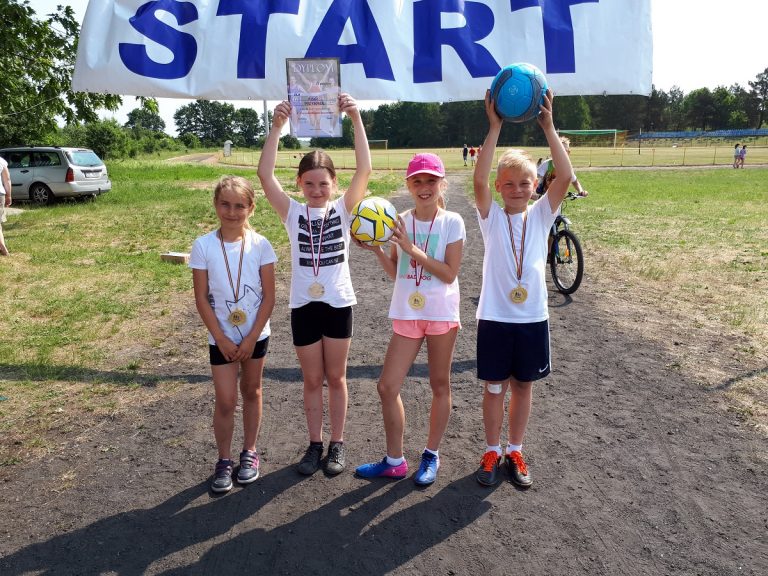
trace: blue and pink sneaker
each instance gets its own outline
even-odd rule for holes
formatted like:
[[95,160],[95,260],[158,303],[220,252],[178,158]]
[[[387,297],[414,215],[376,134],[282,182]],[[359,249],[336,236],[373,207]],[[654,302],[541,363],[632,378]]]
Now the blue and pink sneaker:
[[408,474],[408,465],[405,458],[402,463],[396,466],[388,465],[386,457],[381,461],[376,463],[369,463],[357,467],[355,471],[356,475],[362,478],[374,478],[381,477],[397,479],[402,479]]

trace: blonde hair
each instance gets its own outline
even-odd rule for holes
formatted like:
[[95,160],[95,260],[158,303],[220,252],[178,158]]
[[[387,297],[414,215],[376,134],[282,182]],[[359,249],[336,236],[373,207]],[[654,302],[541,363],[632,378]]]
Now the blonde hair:
[[[222,191],[227,190],[235,193],[242,199],[246,201],[252,210],[255,205],[255,192],[251,182],[247,179],[240,176],[225,175],[220,177],[214,191],[214,204],[218,201]],[[249,219],[246,219],[245,225],[248,229],[252,229]]]
[[528,152],[520,149],[508,149],[500,156],[497,167],[497,176],[500,171],[504,169],[510,169],[528,172],[536,178],[537,172],[537,168],[535,162]]

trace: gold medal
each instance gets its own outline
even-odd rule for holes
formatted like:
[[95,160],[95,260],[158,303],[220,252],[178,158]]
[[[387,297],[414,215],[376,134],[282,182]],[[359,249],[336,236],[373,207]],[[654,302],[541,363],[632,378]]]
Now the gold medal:
[[247,319],[247,314],[243,310],[239,309],[232,310],[228,317],[228,321],[235,326],[239,326],[244,324]]
[[313,282],[315,283],[311,284],[308,290],[309,294],[312,298],[321,298],[324,294],[324,289],[323,285],[318,282]]
[[518,285],[517,287],[510,292],[509,296],[512,302],[516,304],[521,304],[525,302],[528,296],[527,291],[522,285]]
[[409,297],[408,302],[411,308],[416,309],[414,310],[419,310],[423,309],[426,303],[426,297],[418,291],[413,293]]

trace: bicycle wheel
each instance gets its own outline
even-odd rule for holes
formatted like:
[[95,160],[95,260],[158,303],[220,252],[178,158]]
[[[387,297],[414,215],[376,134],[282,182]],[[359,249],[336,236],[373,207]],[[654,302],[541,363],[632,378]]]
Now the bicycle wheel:
[[553,243],[550,258],[550,265],[553,283],[558,291],[564,294],[572,294],[577,290],[582,280],[584,263],[581,246],[575,234],[569,230],[563,229],[558,231]]

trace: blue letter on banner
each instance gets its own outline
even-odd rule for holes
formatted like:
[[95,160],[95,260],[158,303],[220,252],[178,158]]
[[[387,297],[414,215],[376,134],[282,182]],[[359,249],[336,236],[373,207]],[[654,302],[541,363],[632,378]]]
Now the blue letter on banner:
[[572,5],[590,2],[596,3],[600,0],[511,0],[511,11],[537,6],[541,6],[542,11],[547,73],[572,73],[576,72],[574,45],[573,26],[570,11]]
[[[338,57],[341,63],[362,63],[367,77],[389,80],[395,79],[384,43],[367,1],[351,0],[334,0],[317,30],[307,50],[306,57]],[[347,21],[351,23],[357,43],[353,45],[343,46],[338,44]]]
[[[422,0],[414,3],[413,27],[414,33],[414,83],[438,82],[442,80],[442,45],[449,45],[454,49],[473,78],[494,76],[500,67],[489,51],[476,42],[484,38],[493,30],[494,18],[491,8],[482,3],[460,0]],[[462,13],[467,24],[462,28],[441,29],[441,13]]]
[[118,48],[120,57],[126,67],[131,71],[142,76],[161,79],[174,79],[186,76],[190,71],[196,59],[197,45],[193,36],[179,31],[167,25],[155,17],[156,11],[161,10],[174,14],[180,27],[199,18],[194,3],[171,0],[155,0],[142,5],[129,21],[134,28],[143,35],[169,49],[173,54],[173,60],[166,64],[158,63],[149,58],[146,47],[140,44],[120,43]]
[[298,14],[299,0],[270,0],[253,2],[253,0],[221,0],[217,12],[217,16],[242,15],[237,68],[237,78],[265,79],[265,61],[267,30],[270,15],[275,13]]

